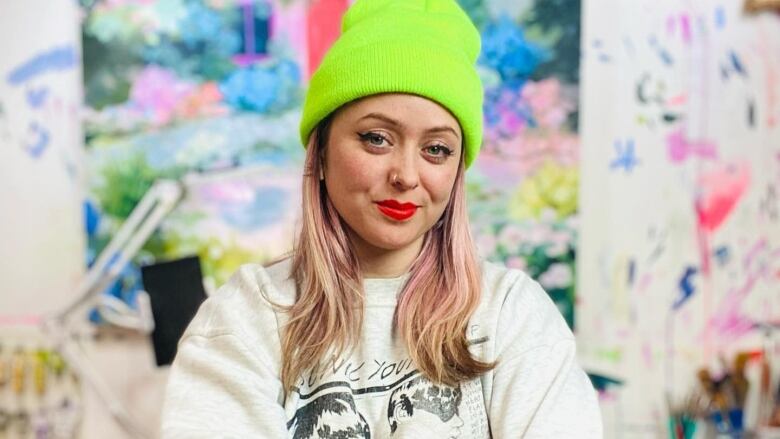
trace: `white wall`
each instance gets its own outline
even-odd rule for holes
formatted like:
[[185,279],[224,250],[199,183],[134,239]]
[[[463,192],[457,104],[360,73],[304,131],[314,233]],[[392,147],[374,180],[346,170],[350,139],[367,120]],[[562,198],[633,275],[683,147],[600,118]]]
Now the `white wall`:
[[625,380],[627,384],[603,403],[608,437],[665,437],[666,415],[665,392],[677,399],[693,388],[696,368],[717,364],[720,353],[729,358],[736,350],[761,347],[760,333],[749,326],[758,321],[780,320],[780,227],[777,198],[780,193],[780,17],[773,13],[746,17],[740,9],[742,2],[597,0],[583,2],[583,40],[581,130],[582,140],[581,213],[582,224],[578,263],[578,336],[585,363]]

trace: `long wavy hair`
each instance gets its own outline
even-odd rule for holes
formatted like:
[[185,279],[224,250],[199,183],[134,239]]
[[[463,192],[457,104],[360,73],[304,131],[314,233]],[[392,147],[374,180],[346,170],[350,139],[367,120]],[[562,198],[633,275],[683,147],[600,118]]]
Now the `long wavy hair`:
[[[364,313],[363,279],[360,264],[347,233],[347,226],[329,199],[324,182],[319,179],[334,112],[317,126],[307,145],[302,193],[302,224],[293,252],[292,276],[298,289],[295,303],[286,309],[289,319],[283,330],[281,379],[286,393],[293,390],[295,382],[305,371],[331,355],[338,357],[353,347],[359,339]],[[440,220],[425,235],[422,250],[410,268],[410,275],[400,294],[394,317],[394,329],[402,338],[412,360],[423,375],[432,381],[453,386],[491,370],[496,364],[478,361],[469,353],[466,332],[468,321],[478,305],[481,292],[481,275],[469,226],[465,202],[464,163],[461,154],[461,161],[448,204]]]

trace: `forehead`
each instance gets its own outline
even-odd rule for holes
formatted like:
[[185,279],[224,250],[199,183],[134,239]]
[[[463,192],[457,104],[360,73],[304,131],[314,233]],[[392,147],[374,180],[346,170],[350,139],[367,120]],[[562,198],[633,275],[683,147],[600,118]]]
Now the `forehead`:
[[444,107],[435,101],[417,95],[397,93],[388,93],[365,97],[352,102],[344,107],[335,117],[353,123],[365,120],[365,116],[372,114],[381,114],[389,117],[399,122],[404,128],[425,130],[432,127],[451,126],[456,132],[460,133],[460,128],[456,118]]

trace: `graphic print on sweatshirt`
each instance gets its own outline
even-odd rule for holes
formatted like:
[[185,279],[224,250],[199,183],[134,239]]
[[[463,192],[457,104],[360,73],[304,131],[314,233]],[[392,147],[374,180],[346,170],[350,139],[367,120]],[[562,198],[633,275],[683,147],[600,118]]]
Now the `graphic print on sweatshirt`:
[[344,361],[334,362],[325,368],[317,368],[298,383],[297,391],[292,394],[290,402],[296,410],[287,424],[290,439],[324,438],[437,438],[489,438],[480,381],[478,379],[463,383],[456,387],[434,384],[413,368],[411,360],[407,359],[398,362],[374,361],[370,365],[364,362],[356,365]]

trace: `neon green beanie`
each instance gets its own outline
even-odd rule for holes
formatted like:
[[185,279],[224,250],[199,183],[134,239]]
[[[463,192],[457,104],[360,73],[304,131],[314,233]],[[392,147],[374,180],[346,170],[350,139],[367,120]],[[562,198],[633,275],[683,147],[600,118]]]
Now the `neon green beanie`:
[[459,122],[463,133],[466,167],[470,165],[479,152],[482,140],[482,113],[483,89],[475,67],[481,44],[479,32],[455,0],[358,0],[347,10],[342,23],[342,34],[327,53],[311,79],[304,105],[300,129],[301,142],[306,145],[311,132],[319,122],[341,106],[359,98],[376,94],[394,92],[414,94],[433,100],[449,110]]

